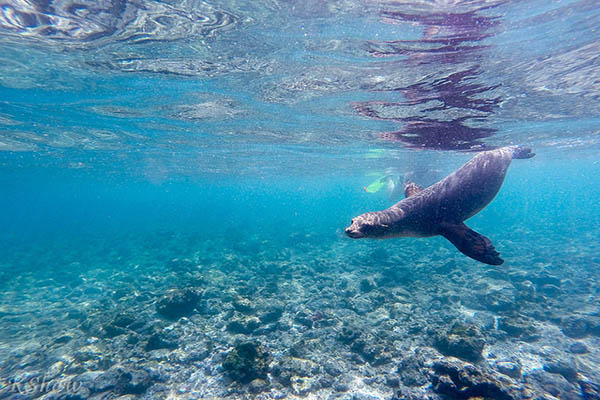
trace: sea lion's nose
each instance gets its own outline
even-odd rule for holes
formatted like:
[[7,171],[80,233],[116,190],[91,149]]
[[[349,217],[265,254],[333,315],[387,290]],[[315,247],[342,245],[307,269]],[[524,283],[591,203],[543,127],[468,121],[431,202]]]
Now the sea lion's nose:
[[345,234],[351,238],[355,238],[353,239],[364,237],[359,231],[351,229],[350,227],[349,227],[345,229]]

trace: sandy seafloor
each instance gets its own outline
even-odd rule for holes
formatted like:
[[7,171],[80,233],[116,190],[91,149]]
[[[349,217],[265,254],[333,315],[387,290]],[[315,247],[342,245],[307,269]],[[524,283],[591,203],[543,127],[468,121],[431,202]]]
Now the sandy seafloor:
[[0,310],[0,375],[3,380],[2,399],[243,399],[439,399],[443,398],[544,399],[596,399],[600,388],[600,328],[598,275],[600,271],[599,230],[554,221],[541,227],[488,231],[507,260],[502,267],[487,266],[465,258],[441,239],[413,240],[403,246],[385,241],[352,241],[338,234],[323,238],[308,231],[285,232],[275,240],[242,232],[226,232],[210,238],[169,230],[146,233],[64,239],[58,236],[33,245],[15,246],[2,268]]

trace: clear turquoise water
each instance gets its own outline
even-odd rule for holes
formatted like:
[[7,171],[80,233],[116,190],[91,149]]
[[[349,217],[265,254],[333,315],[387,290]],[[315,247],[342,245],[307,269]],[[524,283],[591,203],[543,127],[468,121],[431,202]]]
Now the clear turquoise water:
[[[342,234],[353,216],[392,205],[384,189],[372,195],[361,189],[390,170],[398,177],[409,176],[427,186],[451,172],[479,150],[517,143],[534,147],[537,157],[513,162],[498,198],[468,223],[491,238],[511,271],[528,272],[543,265],[562,279],[571,279],[583,292],[555,314],[598,315],[600,162],[600,30],[600,10],[595,1],[358,1],[176,1],[43,2],[12,0],[0,5],[0,315],[0,350],[3,355],[31,340],[44,341],[76,326],[66,314],[88,294],[95,316],[120,312],[117,290],[148,292],[160,298],[161,290],[184,287],[194,280],[194,272],[174,273],[167,267],[172,259],[186,259],[213,272],[247,271],[251,280],[280,275],[279,285],[308,284],[314,271],[335,277],[348,271],[356,282],[369,274],[396,269],[409,277],[414,267],[423,287],[431,284],[419,273],[451,259],[477,277],[489,269],[464,257],[442,238],[354,242]],[[1,365],[2,380],[30,370],[44,371],[53,356],[24,367]],[[592,371],[600,358],[595,352],[582,362]],[[223,352],[236,340],[223,339]],[[99,292],[75,289],[90,284]],[[87,332],[73,340],[84,340],[95,334]],[[581,367],[591,380],[599,377]],[[284,272],[291,262],[294,274]]]

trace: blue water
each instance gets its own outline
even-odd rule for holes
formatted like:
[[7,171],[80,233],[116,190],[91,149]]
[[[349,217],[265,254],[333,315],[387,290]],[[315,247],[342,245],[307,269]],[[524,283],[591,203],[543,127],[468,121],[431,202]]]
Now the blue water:
[[[0,7],[0,399],[201,398],[450,399],[470,394],[492,398],[594,399],[600,392],[600,255],[600,161],[600,9],[595,1],[482,0],[468,1],[194,1],[44,1],[7,0]],[[506,262],[494,268],[465,257],[443,238],[372,240],[350,240],[343,230],[356,215],[389,207],[403,196],[362,189],[386,174],[401,183],[407,177],[427,187],[446,176],[480,151],[513,144],[532,146],[537,157],[513,162],[497,198],[467,224],[490,238]],[[442,344],[457,324],[474,326],[484,344],[477,359]],[[452,363],[459,371],[469,364],[494,384],[486,389],[451,378],[455,389],[439,386],[440,363]],[[245,342],[252,342],[267,356],[263,370],[258,355],[246,380],[225,361]],[[166,298],[189,289],[201,294],[196,305],[182,315],[169,316],[159,311]],[[259,327],[240,332],[230,323],[258,318]],[[175,345],[152,348],[154,334]],[[118,326],[117,316],[133,316],[134,323]],[[361,333],[346,339],[345,326]],[[506,363],[518,366],[518,374],[507,372]],[[506,321],[522,321],[512,330]]]

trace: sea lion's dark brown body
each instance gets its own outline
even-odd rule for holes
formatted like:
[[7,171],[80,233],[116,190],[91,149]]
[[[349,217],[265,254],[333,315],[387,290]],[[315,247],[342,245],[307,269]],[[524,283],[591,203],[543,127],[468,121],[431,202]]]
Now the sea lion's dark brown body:
[[508,168],[513,158],[529,158],[534,156],[530,149],[512,146],[480,153],[452,174],[424,190],[409,181],[406,186],[406,198],[384,211],[365,213],[353,219],[351,224],[346,230],[347,235],[353,238],[426,237],[442,235],[452,242],[459,250],[468,256],[484,263],[498,265],[503,262],[488,239],[467,227],[463,222],[477,213],[491,202],[498,192],[504,180]]

